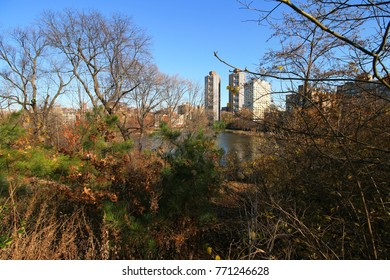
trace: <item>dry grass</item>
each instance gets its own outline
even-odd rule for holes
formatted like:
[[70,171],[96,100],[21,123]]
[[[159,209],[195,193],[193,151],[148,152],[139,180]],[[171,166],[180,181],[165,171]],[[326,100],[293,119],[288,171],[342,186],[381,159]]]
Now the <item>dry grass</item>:
[[96,233],[92,228],[92,223],[87,215],[88,210],[84,206],[80,205],[76,207],[72,205],[73,209],[67,213],[62,212],[67,209],[61,203],[61,199],[56,191],[50,190],[37,190],[31,194],[19,196],[15,194],[15,188],[10,187],[10,195],[9,199],[4,200],[1,209],[5,210],[1,214],[3,218],[0,227],[0,235],[8,235],[9,241],[3,249],[0,249],[0,259],[29,260],[49,260],[62,259],[66,260],[75,259],[98,259],[107,258],[107,241],[104,240],[104,234]]

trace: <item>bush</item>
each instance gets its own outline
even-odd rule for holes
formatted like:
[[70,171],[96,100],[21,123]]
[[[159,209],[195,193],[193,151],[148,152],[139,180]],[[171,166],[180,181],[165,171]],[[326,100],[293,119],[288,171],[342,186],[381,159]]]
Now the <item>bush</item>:
[[24,136],[25,131],[22,126],[20,120],[22,113],[22,111],[18,111],[20,112],[15,112],[0,122],[0,151],[1,153],[1,149],[10,148],[23,134]]
[[162,133],[170,142],[174,146],[163,154],[163,158],[165,162],[165,166],[161,173],[162,177],[160,207],[164,214],[170,217],[185,217],[198,218],[206,213],[210,210],[210,200],[219,190],[221,183],[221,173],[219,168],[219,164],[222,154],[222,150],[215,147],[215,143],[213,138],[205,136],[202,131],[184,136],[184,139],[179,140],[179,134],[175,134],[168,130],[163,126]]
[[[250,256],[255,257],[257,248],[261,248],[263,253],[257,254],[257,258],[298,259],[369,259],[374,258],[387,259],[390,251],[389,240],[389,228],[388,201],[390,172],[386,164],[389,160],[388,146],[389,142],[385,140],[382,133],[377,135],[389,122],[388,116],[382,114],[381,122],[374,122],[372,116],[363,114],[371,111],[358,110],[351,105],[349,113],[356,109],[357,118],[368,117],[364,127],[349,116],[339,120],[329,117],[328,121],[344,121],[349,123],[343,132],[335,135],[326,122],[313,113],[301,112],[301,116],[290,116],[289,130],[275,134],[268,134],[268,146],[260,147],[258,157],[244,167],[247,182],[254,185],[245,198],[247,213],[246,237]],[[354,136],[344,136],[350,134]]]
[[213,124],[213,129],[217,131],[220,131],[225,129],[226,127],[226,123],[223,121],[215,121]]

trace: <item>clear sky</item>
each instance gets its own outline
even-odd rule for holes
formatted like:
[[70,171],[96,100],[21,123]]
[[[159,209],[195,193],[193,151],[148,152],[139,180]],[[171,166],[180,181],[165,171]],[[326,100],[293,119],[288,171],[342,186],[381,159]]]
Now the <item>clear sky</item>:
[[[241,9],[239,3],[235,0],[65,0],[61,1],[51,0],[0,0],[0,26],[4,30],[15,27],[23,27],[34,23],[44,10],[60,11],[66,8],[72,8],[85,10],[92,9],[97,10],[106,15],[114,13],[120,13],[132,17],[135,24],[144,29],[152,39],[152,51],[155,62],[162,72],[169,74],[178,74],[183,77],[204,85],[204,77],[212,70],[216,71],[222,78],[221,88],[222,106],[226,106],[228,95],[226,88],[228,82],[229,68],[221,63],[214,57],[213,52],[218,51],[219,55],[231,63],[242,68],[246,67],[254,69],[262,55],[271,46],[266,42],[270,35],[268,29],[253,22],[245,22],[245,20],[256,18],[256,13]],[[264,1],[264,6],[268,2]]]

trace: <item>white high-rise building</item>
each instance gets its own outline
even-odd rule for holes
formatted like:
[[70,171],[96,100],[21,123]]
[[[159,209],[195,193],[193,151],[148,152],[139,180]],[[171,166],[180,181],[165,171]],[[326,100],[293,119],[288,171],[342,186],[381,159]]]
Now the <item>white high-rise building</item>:
[[245,73],[240,71],[239,69],[235,69],[232,74],[229,75],[229,87],[228,85],[229,93],[229,111],[236,113],[243,107],[244,103],[244,86],[246,79]]
[[258,80],[260,79],[252,79],[246,83],[244,87],[244,106],[251,111],[253,116],[253,120],[259,120],[264,119],[264,115],[266,111],[270,108],[271,102],[271,96],[270,94],[271,90],[271,86],[269,82]]
[[216,121],[220,120],[220,95],[221,89],[220,91],[221,84],[220,86],[221,81],[220,76],[214,71],[210,71],[208,76],[205,77],[205,89],[204,87],[205,95],[205,110],[208,117],[209,121]]

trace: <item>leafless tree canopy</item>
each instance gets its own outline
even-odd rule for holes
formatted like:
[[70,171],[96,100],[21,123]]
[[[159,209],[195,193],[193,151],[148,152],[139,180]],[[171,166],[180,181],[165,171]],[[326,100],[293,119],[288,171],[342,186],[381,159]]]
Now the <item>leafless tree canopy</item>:
[[[282,46],[280,54],[299,55],[303,48],[312,44],[321,44],[322,47],[316,46],[316,53],[311,54],[309,58],[320,56],[328,59],[332,54],[332,60],[321,64],[321,69],[328,72],[320,77],[309,77],[314,81],[347,81],[352,79],[344,71],[350,70],[367,73],[386,85],[390,86],[385,79],[388,75],[388,38],[390,26],[389,19],[389,2],[385,1],[337,1],[302,1],[276,0],[273,7],[267,10],[261,8],[262,1],[238,1],[242,8],[257,12],[258,18],[253,20],[262,25],[269,24],[275,31],[273,36],[279,38]],[[308,77],[297,76],[298,72],[279,67],[279,69],[271,68],[266,68],[259,71],[246,70],[261,76],[289,80],[302,80]],[[279,61],[279,66],[283,66],[283,61]],[[342,69],[345,75],[340,75]]]
[[65,88],[72,81],[73,75],[66,71],[66,67],[60,59],[53,57],[55,51],[50,45],[43,31],[39,28],[35,29],[31,28],[21,29],[19,28],[12,31],[10,34],[0,38],[0,62],[2,66],[0,72],[0,76],[3,87],[0,98],[8,100],[8,105],[19,105],[27,114],[28,122],[33,133],[35,141],[39,141],[46,128],[49,114],[59,96],[65,93]]
[[68,11],[61,14],[48,13],[42,18],[46,28],[46,33],[49,43],[60,49],[73,67],[74,74],[83,86],[86,92],[90,94],[91,101],[95,105],[100,101],[105,107],[108,102],[117,102],[137,85],[137,76],[144,62],[150,59],[149,49],[149,37],[145,35],[143,31],[133,24],[129,18],[121,16],[112,16],[109,20],[97,12],[86,13],[75,11]]

